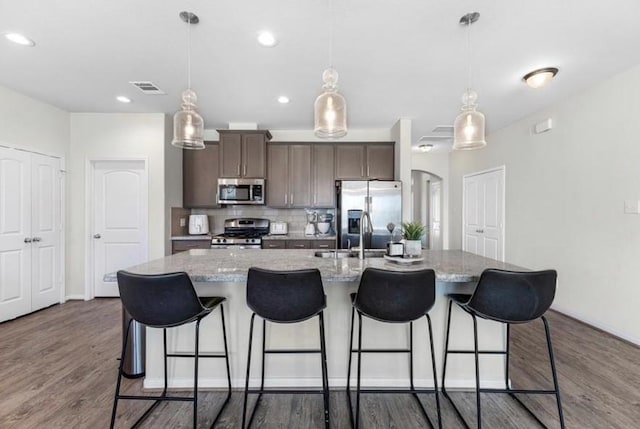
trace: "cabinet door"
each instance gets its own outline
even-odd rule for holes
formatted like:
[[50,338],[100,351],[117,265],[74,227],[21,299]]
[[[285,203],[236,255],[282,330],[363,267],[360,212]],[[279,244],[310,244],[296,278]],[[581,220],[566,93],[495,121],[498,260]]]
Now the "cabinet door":
[[270,144],[268,147],[268,172],[266,184],[266,201],[268,206],[273,207],[287,207],[289,200],[288,173],[289,175],[288,145],[276,145]]
[[313,240],[312,242],[311,240],[312,246],[312,248],[317,249],[335,249],[336,247],[336,240]]
[[0,322],[31,312],[31,257],[32,253],[31,228],[31,182],[30,157],[29,153],[0,147]]
[[386,144],[384,145],[367,145],[367,161],[365,174],[369,179],[390,180],[394,180],[394,148],[393,144]]
[[242,135],[230,133],[231,134],[220,134],[219,157],[220,173],[220,177],[229,178],[241,177],[242,173]]
[[192,249],[211,249],[211,239],[205,240],[172,240],[172,254],[173,254]]
[[311,247],[311,241],[309,240],[287,240],[286,243],[286,249],[310,249]]
[[311,204],[311,145],[289,145],[289,184],[290,194],[289,207],[300,208],[309,207]]
[[186,208],[204,208],[217,207],[216,197],[217,189],[217,183],[219,172],[219,146],[216,144],[207,144],[204,150],[183,150],[183,206]]
[[242,136],[242,155],[243,159],[242,166],[242,176],[249,178],[265,178],[266,145],[265,136],[262,134],[247,134]]
[[313,145],[313,176],[312,180],[313,202],[312,207],[335,207],[335,186],[334,157],[334,145]]
[[359,180],[365,177],[364,167],[365,159],[365,146],[361,144],[355,145],[349,144],[351,145],[335,144],[335,162],[336,174],[335,178],[339,180]]
[[264,240],[263,238],[262,244],[262,248],[265,249],[286,249],[286,240]]

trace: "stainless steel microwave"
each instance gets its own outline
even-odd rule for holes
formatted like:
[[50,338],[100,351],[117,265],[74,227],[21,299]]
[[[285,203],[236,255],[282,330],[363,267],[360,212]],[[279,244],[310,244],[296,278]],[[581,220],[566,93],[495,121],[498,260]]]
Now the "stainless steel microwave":
[[265,204],[265,179],[224,178],[218,179],[217,200],[218,204]]

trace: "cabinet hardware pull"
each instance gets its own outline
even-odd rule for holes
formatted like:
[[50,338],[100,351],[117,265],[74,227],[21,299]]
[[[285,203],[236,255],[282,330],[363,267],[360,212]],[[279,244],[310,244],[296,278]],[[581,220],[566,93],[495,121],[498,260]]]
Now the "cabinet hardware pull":
[[296,244],[298,245],[294,245],[294,247],[299,248],[303,248],[306,246],[302,244]]
[[367,165],[367,177],[371,176],[370,175],[370,167],[371,166]]
[[289,194],[285,193],[284,200],[284,204],[287,205],[288,203],[288,195]]
[[319,248],[327,248],[330,246],[326,244],[321,244],[320,243]]
[[43,239],[40,237],[33,237],[32,241],[35,242],[39,242]]
[[30,243],[32,242],[32,238],[28,237],[25,237],[24,240],[25,243]]
[[362,164],[361,167],[361,177],[364,177],[364,168]]
[[292,207],[294,204],[294,195],[295,194],[291,193],[291,199],[290,197],[291,203]]
[[247,174],[247,168],[246,164],[244,164],[243,169],[243,176],[246,176]]
[[240,164],[238,164],[237,167],[237,176],[240,176]]
[[97,233],[92,236],[96,239],[100,239],[101,237],[102,236],[98,233]]

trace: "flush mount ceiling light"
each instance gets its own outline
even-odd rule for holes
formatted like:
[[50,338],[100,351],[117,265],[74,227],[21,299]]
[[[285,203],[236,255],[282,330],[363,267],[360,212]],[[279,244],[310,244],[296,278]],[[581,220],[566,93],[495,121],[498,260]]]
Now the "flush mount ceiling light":
[[131,99],[125,96],[118,96],[117,95],[116,100],[122,103],[130,103],[131,101]]
[[423,145],[419,145],[418,148],[421,152],[430,152],[433,148],[434,146],[431,144],[421,144]]
[[[467,88],[462,97],[463,104],[461,113],[457,116],[454,122],[454,137],[453,150],[467,150],[478,149],[486,146],[485,135],[485,118],[483,114],[476,110],[478,94],[471,87],[471,63],[468,59],[468,83]],[[480,16],[479,12],[471,12],[460,18],[459,23],[467,26],[467,58],[470,59],[471,49],[471,45],[470,30],[473,23],[477,22]]]
[[526,74],[522,79],[529,87],[534,88],[539,88],[544,86],[551,81],[556,75],[560,69],[553,67],[544,68],[538,69]]
[[279,103],[283,104],[287,104],[291,101],[290,100],[287,96],[279,96],[277,100]]
[[184,149],[204,149],[204,124],[202,116],[197,112],[197,95],[191,88],[191,26],[199,23],[199,18],[191,12],[184,11],[179,14],[181,20],[187,23],[187,63],[188,89],[182,93],[182,99],[181,110],[174,115],[174,137],[172,141],[172,145]]
[[21,34],[12,32],[3,32],[2,35],[8,40],[14,43],[18,44],[22,46],[32,47],[35,46],[35,42],[31,39]]
[[274,47],[278,42],[274,35],[272,33],[267,31],[264,31],[259,33],[257,40],[258,40],[259,44],[265,47]]
[[314,105],[314,133],[317,137],[330,139],[344,137],[347,133],[347,113],[346,100],[341,94],[337,92],[338,72],[333,68],[332,60],[333,38],[333,15],[332,0],[329,0],[329,17],[330,21],[329,26],[330,33],[329,38],[329,68],[325,69],[322,75],[323,83],[323,91],[316,99]]

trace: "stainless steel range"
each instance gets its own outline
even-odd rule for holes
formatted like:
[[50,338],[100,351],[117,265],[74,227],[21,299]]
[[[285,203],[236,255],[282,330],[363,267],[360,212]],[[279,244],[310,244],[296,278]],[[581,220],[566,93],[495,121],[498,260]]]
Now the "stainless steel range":
[[224,225],[224,233],[212,237],[211,249],[241,248],[248,249],[260,249],[262,241],[261,237],[269,233],[270,221],[267,219],[251,218],[237,218],[233,219],[226,219]]

